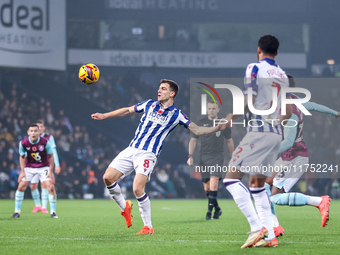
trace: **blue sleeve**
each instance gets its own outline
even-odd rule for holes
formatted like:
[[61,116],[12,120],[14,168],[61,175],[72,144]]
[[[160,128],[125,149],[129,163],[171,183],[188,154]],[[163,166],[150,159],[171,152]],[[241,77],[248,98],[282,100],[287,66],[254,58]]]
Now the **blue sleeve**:
[[26,152],[23,147],[21,141],[19,143],[19,153],[22,157],[23,156],[27,153]]
[[139,113],[141,112],[145,112],[145,109],[148,103],[152,101],[150,98],[149,100],[147,100],[143,102],[136,104],[134,107],[135,112]]
[[338,112],[323,105],[318,104],[313,102],[307,102],[302,104],[307,110],[320,112],[321,113],[327,113],[332,115],[333,116],[337,116]]
[[51,135],[49,139],[49,141],[52,147],[53,151],[54,162],[55,166],[60,166],[59,159],[56,147],[56,144],[53,136]]
[[245,73],[244,86],[244,95],[248,95],[248,88],[251,87],[252,89],[252,95],[256,97],[257,97],[258,87],[257,80],[257,76],[259,69],[256,65],[250,64],[249,64],[247,68]]
[[294,142],[296,138],[298,126],[296,125],[296,121],[298,124],[299,120],[297,116],[298,115],[292,114],[291,118],[288,121],[285,126],[283,131],[284,133],[284,139],[281,143],[279,150],[279,154],[291,148],[294,144]]
[[180,110],[179,115],[179,123],[180,125],[184,125],[185,128],[189,128],[188,127],[191,122],[189,118],[182,112]]
[[53,154],[53,149],[50,142],[48,141],[45,147],[46,150],[49,155]]

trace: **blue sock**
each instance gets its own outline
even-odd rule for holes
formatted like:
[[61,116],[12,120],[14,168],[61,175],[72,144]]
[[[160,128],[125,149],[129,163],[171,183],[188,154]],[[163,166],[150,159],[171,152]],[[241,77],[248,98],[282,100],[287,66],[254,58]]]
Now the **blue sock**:
[[31,191],[32,197],[34,201],[36,207],[40,207],[41,206],[40,201],[40,193],[38,189],[39,188],[32,190]]
[[21,192],[17,190],[15,194],[15,212],[20,214],[21,210],[21,208],[22,202],[24,198],[24,192]]
[[50,213],[53,214],[51,213],[56,212],[56,196],[54,195],[50,195],[50,194],[48,195],[50,206]]
[[47,208],[48,198],[49,194],[47,189],[42,189],[41,192],[42,208]]
[[[265,183],[265,186],[264,186],[269,197],[271,196],[271,186],[267,183]],[[275,205],[272,201],[271,204],[271,211],[273,215],[276,215],[275,206]]]
[[270,197],[271,201],[275,204],[280,205],[299,206],[303,206],[308,204],[308,196],[300,193],[284,193],[282,194],[278,194]]

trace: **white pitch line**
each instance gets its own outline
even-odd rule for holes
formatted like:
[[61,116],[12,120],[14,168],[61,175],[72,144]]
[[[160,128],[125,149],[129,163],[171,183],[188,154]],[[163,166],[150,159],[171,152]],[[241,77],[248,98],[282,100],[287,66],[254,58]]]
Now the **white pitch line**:
[[[146,239],[148,240],[142,239],[120,238],[115,239],[95,238],[51,238],[29,237],[12,237],[0,236],[0,239],[17,239],[38,240],[56,240],[77,241],[110,241],[114,240],[125,241],[144,241],[142,242],[148,241],[169,242],[169,240],[159,239]],[[185,240],[178,239],[174,240],[170,240],[170,242],[197,242],[228,243],[243,243],[243,241],[229,240],[224,240],[220,241],[216,240]],[[279,243],[296,244],[309,244],[312,242],[303,242],[283,241],[279,241]],[[326,245],[340,245],[340,242],[323,242],[319,244]]]

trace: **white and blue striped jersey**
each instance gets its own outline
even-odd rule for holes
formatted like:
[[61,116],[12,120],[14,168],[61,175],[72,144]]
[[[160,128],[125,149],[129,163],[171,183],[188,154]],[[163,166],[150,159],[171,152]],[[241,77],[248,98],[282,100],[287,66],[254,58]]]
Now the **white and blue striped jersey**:
[[150,99],[143,102],[135,105],[135,112],[145,112],[142,116],[138,127],[135,133],[135,136],[132,140],[129,146],[132,147],[141,149],[149,152],[153,152],[158,157],[163,145],[164,140],[170,133],[178,124],[183,125],[187,128],[191,121],[186,115],[179,110],[175,108],[175,104],[165,109],[162,108],[159,101],[155,101]]
[[244,84],[244,95],[248,94],[247,90],[251,86],[253,93],[252,95],[256,97],[254,107],[257,110],[268,110],[272,107],[273,93],[273,87],[278,88],[277,99],[277,108],[271,115],[258,115],[250,114],[249,118],[245,121],[252,120],[247,128],[247,132],[273,132],[278,134],[282,134],[282,129],[278,121],[272,121],[279,119],[281,106],[281,87],[289,87],[289,81],[285,72],[276,64],[274,59],[265,58],[256,63],[252,63],[248,65],[245,73]]

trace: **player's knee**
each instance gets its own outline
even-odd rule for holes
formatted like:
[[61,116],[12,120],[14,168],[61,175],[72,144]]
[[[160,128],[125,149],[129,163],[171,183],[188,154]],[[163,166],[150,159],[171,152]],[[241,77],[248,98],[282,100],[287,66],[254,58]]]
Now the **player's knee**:
[[104,173],[103,178],[103,180],[106,186],[108,186],[114,183],[114,181],[112,181],[112,179],[108,173]]
[[47,189],[49,193],[50,194],[54,194],[54,186],[55,185],[51,184],[47,187]]
[[19,183],[17,190],[21,192],[25,192],[25,191],[27,187],[28,186],[21,183]]
[[18,186],[17,190],[21,192],[25,192],[26,188],[25,188]]
[[135,197],[139,197],[143,195],[145,193],[143,189],[138,187],[134,187],[133,190],[133,194],[134,192]]
[[31,191],[32,191],[38,188],[38,185],[36,184],[32,184],[30,185]]

